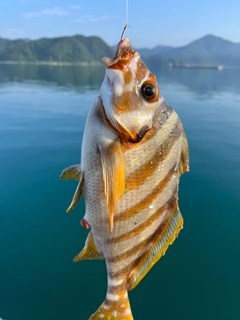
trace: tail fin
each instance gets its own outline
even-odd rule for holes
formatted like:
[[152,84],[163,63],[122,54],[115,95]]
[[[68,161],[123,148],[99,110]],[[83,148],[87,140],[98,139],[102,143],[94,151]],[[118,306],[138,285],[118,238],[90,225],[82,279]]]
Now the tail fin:
[[133,320],[133,318],[127,293],[127,291],[123,297],[116,295],[111,294],[107,293],[107,297],[105,300],[95,313],[88,319],[91,320]]

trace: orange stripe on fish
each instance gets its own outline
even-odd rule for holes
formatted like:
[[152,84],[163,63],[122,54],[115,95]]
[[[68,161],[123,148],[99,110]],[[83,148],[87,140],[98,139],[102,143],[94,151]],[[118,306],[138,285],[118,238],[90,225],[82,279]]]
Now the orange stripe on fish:
[[[140,256],[149,250],[150,247],[154,241],[156,234],[159,234],[164,227],[164,224],[166,223],[164,223],[160,225],[155,233],[151,235],[146,239],[141,242],[129,250],[128,250],[125,252],[123,254],[112,257],[105,259],[109,262],[111,262],[116,263],[126,259],[128,257],[133,255],[137,253]],[[177,207],[177,203],[173,208],[172,212],[175,212]]]
[[143,184],[146,179],[155,172],[161,162],[164,160],[171,150],[176,140],[180,137],[181,133],[177,126],[176,128],[176,132],[172,132],[171,136],[168,136],[167,140],[159,146],[156,153],[150,160],[137,170],[129,176],[127,177],[126,181],[125,190],[131,190],[138,187]]
[[156,197],[160,194],[161,194],[162,190],[165,188],[172,177],[172,176],[175,171],[176,165],[175,163],[174,165],[169,171],[165,178],[162,180],[160,182],[153,190],[148,196],[138,203],[132,207],[126,210],[126,211],[116,215],[114,219],[116,221],[115,222],[123,220],[127,220],[129,217],[133,216],[144,208],[150,205]]
[[132,237],[136,234],[141,232],[141,231],[155,222],[162,214],[168,210],[173,207],[177,200],[177,193],[176,195],[177,189],[164,205],[157,209],[155,213],[153,214],[143,223],[132,229],[130,232],[126,233],[123,234],[117,237],[109,239],[110,240],[107,241],[112,243],[126,240]]

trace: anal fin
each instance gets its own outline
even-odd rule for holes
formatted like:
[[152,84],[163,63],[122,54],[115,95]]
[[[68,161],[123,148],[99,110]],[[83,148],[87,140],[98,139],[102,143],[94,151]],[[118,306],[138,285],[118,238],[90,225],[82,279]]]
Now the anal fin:
[[183,219],[181,214],[178,208],[172,212],[165,223],[164,227],[154,240],[149,250],[141,257],[139,261],[130,275],[128,282],[128,290],[131,290],[137,286],[137,285],[149,271],[153,266],[165,253],[169,246],[173,243],[183,226]]
[[73,260],[75,262],[77,262],[81,260],[98,260],[103,259],[103,256],[97,251],[92,234],[92,232],[90,231],[87,237],[84,248],[82,250]]

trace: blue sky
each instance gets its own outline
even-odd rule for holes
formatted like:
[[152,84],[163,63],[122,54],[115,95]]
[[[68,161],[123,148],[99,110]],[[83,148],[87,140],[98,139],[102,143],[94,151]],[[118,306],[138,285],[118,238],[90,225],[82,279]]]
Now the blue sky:
[[[128,20],[130,27],[126,34],[135,48],[146,47],[151,48],[159,44],[177,46],[184,45],[207,34],[213,34],[234,42],[240,42],[240,0],[128,0]],[[68,0],[0,0],[0,37],[13,39],[20,38],[37,39],[43,37],[55,37],[59,36],[81,34],[86,36],[95,35],[99,36],[110,45],[117,44],[126,19],[126,0]]]

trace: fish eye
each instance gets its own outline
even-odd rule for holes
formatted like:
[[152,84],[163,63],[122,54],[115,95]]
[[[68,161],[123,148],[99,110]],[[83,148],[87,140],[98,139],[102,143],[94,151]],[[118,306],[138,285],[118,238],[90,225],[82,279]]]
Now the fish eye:
[[150,102],[154,102],[157,98],[158,94],[158,91],[155,84],[151,82],[147,81],[142,85],[141,90],[143,96],[146,100]]

